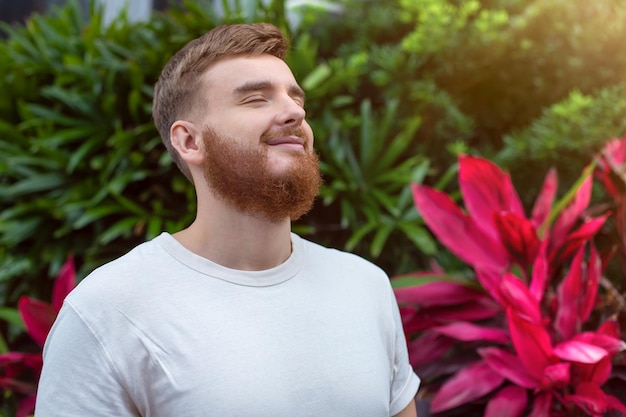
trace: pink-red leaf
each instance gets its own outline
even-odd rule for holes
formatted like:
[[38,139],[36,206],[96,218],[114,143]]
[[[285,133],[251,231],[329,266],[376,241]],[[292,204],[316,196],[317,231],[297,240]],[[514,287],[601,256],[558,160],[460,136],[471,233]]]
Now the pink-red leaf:
[[592,313],[597,301],[597,295],[602,269],[600,258],[596,250],[595,245],[591,244],[591,249],[587,266],[587,270],[586,279],[583,280],[582,285],[582,290],[579,315],[582,324],[588,320]]
[[394,291],[398,303],[402,305],[417,305],[423,307],[445,306],[454,305],[474,300],[484,296],[483,293],[466,285],[456,282],[442,280],[429,282],[421,285],[395,288]]
[[563,387],[569,383],[571,378],[571,364],[563,362],[547,366],[544,370],[544,374],[541,383],[541,387],[548,389],[554,387]]
[[581,383],[576,388],[575,394],[564,396],[565,400],[575,404],[590,416],[602,416],[607,410],[608,406],[606,394],[597,385],[589,383]]
[[624,415],[626,415],[626,406],[625,404],[621,402],[621,400],[611,395],[606,394],[606,399],[608,408],[612,410],[616,410]]
[[439,333],[448,337],[462,341],[482,341],[506,344],[509,341],[508,334],[503,330],[499,328],[492,328],[479,326],[472,323],[459,321],[447,325],[434,327],[434,330]]
[[555,320],[555,328],[562,338],[566,340],[572,338],[577,331],[581,324],[578,305],[581,294],[583,266],[584,247],[581,247],[576,254],[571,263],[569,272],[563,281],[558,287],[557,292],[558,308]]
[[591,196],[592,182],[592,176],[588,175],[577,190],[573,200],[570,203],[561,213],[551,232],[551,239],[555,248],[561,246],[567,234],[574,225],[589,204]]
[[36,397],[35,395],[31,395],[21,399],[18,403],[18,407],[15,416],[18,417],[27,417],[33,414],[35,409],[35,405]]
[[516,386],[509,385],[501,389],[487,404],[484,417],[520,417],[526,406],[528,398],[527,391],[523,388]]
[[504,308],[514,309],[519,316],[534,323],[542,323],[541,309],[537,300],[522,281],[514,275],[506,272],[501,279],[499,291]]
[[504,380],[502,376],[491,369],[489,365],[482,361],[467,366],[448,379],[435,395],[431,404],[431,412],[436,413],[451,409],[479,398],[491,392],[500,386]]
[[410,362],[414,367],[434,361],[441,358],[455,344],[453,340],[442,335],[432,330],[425,330],[419,337],[409,342],[408,347]]
[[403,318],[406,333],[416,332],[442,324],[461,320],[465,321],[482,320],[490,318],[502,313],[502,309],[490,299],[485,297],[473,301],[454,306],[434,307],[414,310],[410,317],[405,314],[406,319]]
[[539,253],[538,254],[534,261],[529,290],[539,304],[543,300],[545,291],[547,287],[549,278],[548,263],[546,255],[547,246],[546,242],[542,242]]
[[626,343],[611,334],[605,334],[599,331],[597,332],[583,332],[574,336],[573,340],[582,342],[600,347],[607,351],[612,356],[626,350]]
[[576,377],[575,384],[579,384],[582,382],[590,382],[598,385],[599,386],[603,385],[610,377],[612,370],[612,358],[608,356],[596,363],[590,364],[586,364],[578,363],[572,364],[573,368],[573,373]]
[[550,417],[550,410],[552,402],[552,394],[548,392],[540,392],[534,397],[533,406],[527,417]]
[[425,222],[441,243],[462,260],[472,266],[479,266],[502,270],[508,265],[508,256],[501,244],[483,232],[471,218],[464,214],[449,196],[444,193],[425,186],[413,185],[413,194],[416,207],[421,214]]
[[76,278],[74,260],[72,256],[68,256],[57,277],[54,284],[52,298],[52,308],[58,313],[65,298],[76,285]]
[[503,172],[497,165],[485,159],[471,156],[459,156],[459,183],[464,202],[470,215],[485,232],[494,239],[498,239],[498,233],[493,220],[494,213],[503,212],[510,212],[520,217],[524,217],[523,205],[508,175]]
[[507,316],[511,338],[516,351],[521,362],[532,376],[537,380],[541,380],[544,375],[544,371],[546,367],[557,361],[552,352],[550,338],[546,330],[539,324],[523,318],[512,308],[507,308]]
[[605,215],[600,217],[585,221],[577,230],[566,236],[559,252],[559,255],[556,261],[561,262],[568,258],[581,247],[591,240],[598,232],[602,227],[606,221],[608,215]]
[[510,257],[524,268],[532,264],[539,251],[541,243],[538,237],[536,228],[531,222],[524,217],[513,213],[502,212],[494,214],[494,222],[502,243],[509,253]]
[[594,364],[598,362],[602,359],[608,356],[608,352],[604,349],[595,345],[576,340],[570,340],[557,344],[553,349],[554,354],[559,358],[566,361],[576,362],[588,364]]
[[42,347],[56,317],[56,313],[50,304],[25,296],[21,296],[18,302],[18,309],[26,327],[28,334]]
[[532,376],[521,363],[518,357],[500,348],[488,347],[490,348],[482,348],[478,349],[478,353],[493,370],[498,373],[511,382],[524,388],[533,389],[539,387],[539,381]]
[[552,207],[558,186],[558,181],[556,169],[551,168],[548,172],[544,180],[544,183],[532,209],[531,220],[534,226],[537,228],[541,227],[548,218],[550,212]]

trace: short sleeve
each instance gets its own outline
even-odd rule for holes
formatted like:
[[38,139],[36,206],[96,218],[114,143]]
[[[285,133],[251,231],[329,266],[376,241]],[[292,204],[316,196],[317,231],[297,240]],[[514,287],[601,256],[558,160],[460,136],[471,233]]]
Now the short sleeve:
[[393,326],[395,333],[394,337],[395,355],[393,359],[393,377],[391,391],[390,416],[398,414],[414,399],[420,384],[420,379],[415,373],[409,361],[407,346],[397,302],[391,291],[391,304],[393,319]]
[[72,307],[66,301],[45,343],[43,360],[44,364],[38,388],[35,413],[35,417],[112,417],[136,417],[140,416],[128,395],[121,385],[112,366],[100,344]]

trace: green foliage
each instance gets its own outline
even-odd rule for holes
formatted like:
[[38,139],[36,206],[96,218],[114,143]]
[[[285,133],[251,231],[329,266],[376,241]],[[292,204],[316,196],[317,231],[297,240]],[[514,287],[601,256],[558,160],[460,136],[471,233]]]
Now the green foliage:
[[502,147],[502,136],[526,126],[541,114],[542,109],[564,99],[575,89],[588,94],[605,87],[620,83],[626,66],[623,40],[626,35],[626,3],[605,0],[590,2],[562,0],[488,0],[459,2],[450,0],[401,0],[404,21],[413,24],[413,28],[403,41],[406,50],[428,58],[427,70],[439,86],[451,95],[463,113],[475,120],[475,130],[469,142],[488,152]]
[[575,174],[576,167],[583,166],[589,161],[589,155],[598,151],[608,138],[619,137],[626,133],[626,84],[620,84],[599,90],[595,95],[584,94],[577,90],[572,91],[566,99],[544,109],[541,116],[524,129],[505,135],[503,139],[504,146],[497,156],[498,160],[516,174],[516,181],[525,185],[527,194],[536,189],[531,184],[540,184],[540,173],[545,172],[551,167],[556,167],[561,176],[572,179]]
[[[157,14],[147,23],[130,23],[123,16],[108,27],[103,26],[101,11],[92,6],[88,23],[83,20],[84,10],[74,1],[51,16],[33,16],[24,27],[3,26],[9,40],[0,44],[0,89],[3,93],[0,103],[0,151],[4,156],[0,163],[0,251],[7,256],[0,257],[0,303],[5,304],[25,292],[37,294],[47,290],[34,284],[58,269],[69,252],[81,259],[82,270],[87,271],[125,252],[137,243],[166,230],[174,232],[192,221],[195,201],[193,189],[173,166],[151,121],[152,88],[165,61],[186,42],[223,21],[243,20],[241,7],[229,10],[230,15],[221,21],[208,10],[190,2],[165,14]],[[266,19],[265,9],[257,8],[255,19]],[[274,5],[274,13],[282,9]],[[281,22],[273,13],[271,18]]]
[[[316,216],[313,221],[325,223],[313,224],[316,230],[334,230],[341,236],[347,250],[359,252],[372,259],[377,259],[381,264],[392,259],[389,255],[393,254],[396,263],[382,266],[399,269],[408,269],[407,262],[414,261],[409,265],[415,267],[415,259],[421,253],[433,255],[435,247],[429,235],[417,221],[419,217],[413,206],[411,193],[408,184],[422,181],[429,169],[429,161],[420,155],[407,156],[415,132],[421,122],[419,118],[411,120],[401,127],[394,125],[398,111],[398,101],[389,102],[380,114],[375,114],[369,101],[364,100],[358,115],[344,115],[344,119],[334,119],[331,113],[327,112],[320,128],[331,126],[332,130],[316,145],[322,154],[322,172],[327,179],[321,194],[324,206],[331,206],[326,212],[332,212],[333,207],[339,215],[338,223],[332,223],[335,219],[325,219],[321,216]],[[403,248],[404,253],[394,252],[394,246]],[[387,255],[381,259],[384,250]]]
[[0,302],[13,302],[21,292],[46,297],[42,279],[55,273],[69,251],[77,255],[80,276],[162,230],[177,230],[190,222],[196,205],[192,189],[166,156],[151,120],[152,85],[166,60],[183,44],[220,23],[271,20],[290,34],[293,46],[288,62],[308,93],[307,109],[323,164],[325,185],[315,210],[294,226],[313,240],[354,251],[384,266],[393,275],[424,262],[434,249],[410,203],[409,182],[443,177],[461,153],[491,154],[513,171],[517,184],[538,184],[534,177],[556,162],[564,183],[571,183],[564,155],[574,159],[587,154],[602,140],[623,133],[623,88],[617,85],[626,64],[623,46],[626,5],[606,0],[591,3],[560,0],[391,0],[342,0],[337,7],[298,6],[300,25],[287,22],[285,1],[240,0],[219,3],[224,15],[216,16],[206,2],[185,2],[143,23],[129,23],[124,17],[103,28],[100,10],[83,11],[76,0],[50,17],[35,16],[23,27],[2,27],[10,35],[0,46],[0,154],[0,199]]

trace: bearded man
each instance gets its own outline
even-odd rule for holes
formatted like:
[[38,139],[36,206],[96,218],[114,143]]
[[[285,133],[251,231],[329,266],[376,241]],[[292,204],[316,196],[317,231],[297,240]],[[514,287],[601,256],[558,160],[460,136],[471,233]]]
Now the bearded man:
[[279,29],[269,24],[222,25],[184,46],[165,66],[155,88],[153,116],[166,148],[181,171],[194,185],[197,196],[197,218],[185,229],[172,234],[164,233],[89,274],[67,298],[45,345],[44,364],[36,405],[36,417],[295,417],[361,417],[416,416],[414,398],[420,381],[410,367],[398,308],[387,276],[378,267],[357,256],[311,243],[291,232],[291,222],[310,210],[321,184],[318,159],[313,149],[313,133],[305,118],[305,95],[283,58],[289,45]]

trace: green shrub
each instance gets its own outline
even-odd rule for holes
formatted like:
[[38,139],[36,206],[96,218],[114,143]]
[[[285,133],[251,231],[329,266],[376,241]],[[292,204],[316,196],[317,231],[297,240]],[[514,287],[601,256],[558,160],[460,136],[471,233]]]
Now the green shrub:
[[[243,20],[246,15],[239,9],[227,10],[228,16],[220,20],[208,10],[188,2],[182,8],[156,15],[147,23],[131,23],[123,17],[103,28],[101,11],[92,7],[87,24],[78,2],[74,1],[51,16],[34,15],[24,27],[3,27],[10,37],[0,44],[1,67],[0,84],[0,151],[4,156],[0,163],[0,253],[7,255],[0,257],[0,303],[5,304],[24,292],[38,296],[50,286],[36,286],[44,277],[54,275],[69,252],[75,254],[80,261],[82,274],[123,253],[136,244],[165,230],[172,231],[183,227],[193,220],[195,199],[191,185],[177,172],[162,145],[151,119],[152,88],[166,60],[186,42],[222,22]],[[282,11],[282,2],[275,1],[272,10],[257,8],[257,19],[270,18],[281,25],[276,13]]]
[[556,167],[562,178],[575,178],[577,167],[583,166],[589,162],[589,156],[598,152],[608,138],[621,137],[626,133],[626,83],[601,89],[594,96],[574,91],[564,100],[544,109],[542,115],[525,128],[504,136],[504,146],[497,156],[498,161],[516,174],[514,180],[525,187],[526,192],[531,196],[536,189],[532,184],[538,184],[541,177],[540,173],[545,172],[551,167]]

